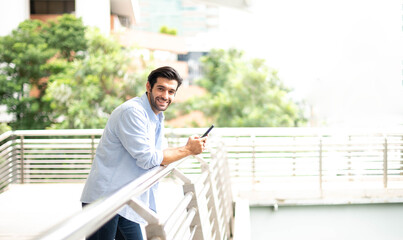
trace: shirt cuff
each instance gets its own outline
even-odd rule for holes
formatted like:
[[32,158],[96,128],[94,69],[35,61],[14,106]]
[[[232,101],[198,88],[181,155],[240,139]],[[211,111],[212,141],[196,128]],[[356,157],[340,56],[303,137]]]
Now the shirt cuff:
[[154,153],[156,153],[155,166],[157,166],[161,165],[161,164],[163,160],[163,152],[162,150],[158,150]]

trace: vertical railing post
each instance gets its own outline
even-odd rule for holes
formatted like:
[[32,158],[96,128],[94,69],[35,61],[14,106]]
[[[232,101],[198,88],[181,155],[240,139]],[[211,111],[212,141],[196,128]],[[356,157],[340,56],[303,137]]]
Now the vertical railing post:
[[21,174],[21,182],[22,184],[25,183],[25,179],[24,162],[24,137],[22,134],[20,137],[20,158]]
[[383,163],[383,183],[385,190],[388,186],[388,144],[387,137],[385,134],[384,139],[384,146]]
[[348,137],[348,147],[347,151],[348,155],[347,154],[348,163],[347,161],[348,166],[347,167],[347,171],[348,181],[353,181],[353,177],[352,170],[353,172],[352,163],[352,154],[351,150],[352,146],[351,139],[352,141],[352,137],[350,134]]
[[322,177],[323,179],[323,143],[322,136],[319,136],[319,188],[321,197],[323,197],[323,187],[322,185],[323,181]]
[[293,145],[292,157],[293,161],[292,162],[292,176],[297,176],[296,171],[296,136],[294,136],[292,137],[293,141],[293,143],[292,147]]
[[251,165],[252,171],[252,185],[254,190],[256,189],[256,185],[257,181],[256,176],[256,154],[255,152],[256,150],[255,135],[251,135],[252,151],[252,161]]
[[[403,175],[403,148],[402,150],[403,144],[400,144],[400,166],[401,166],[399,170],[400,170],[399,175]],[[401,136],[400,142],[403,142],[403,136]]]

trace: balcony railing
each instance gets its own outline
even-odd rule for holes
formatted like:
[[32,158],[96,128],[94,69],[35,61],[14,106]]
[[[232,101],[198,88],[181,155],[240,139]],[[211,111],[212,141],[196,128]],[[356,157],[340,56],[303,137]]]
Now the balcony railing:
[[[234,236],[233,232],[234,217],[231,187],[229,182],[228,171],[224,155],[218,151],[213,154],[214,162],[209,164],[200,157],[194,157],[200,164],[200,173],[191,177],[185,174],[177,167],[188,159],[182,160],[164,167],[156,167],[107,198],[91,204],[81,212],[63,221],[43,234],[37,239],[80,239],[91,234],[116,214],[123,206],[128,205],[147,221],[145,228],[147,239],[202,239],[230,239]],[[169,174],[171,174],[183,182],[183,196],[172,213],[164,220],[157,214],[141,203],[136,197]]]
[[[188,158],[164,167],[156,167],[107,198],[91,204],[81,212],[63,221],[43,234],[39,239],[80,239],[91,234],[117,213],[119,209],[126,205],[130,206],[147,221],[146,230],[147,239],[229,239],[233,237],[234,216],[232,194],[228,166],[226,161],[224,148],[217,142],[210,146],[210,151],[203,154],[205,158],[197,156],[192,159]],[[1,138],[2,176],[1,181],[4,189],[8,183],[70,182],[83,181],[86,177],[102,131],[96,130],[70,131],[62,130],[58,131],[19,131],[3,134]],[[183,195],[174,211],[165,219],[151,211],[135,198],[143,192],[168,175],[173,176],[183,182]],[[170,138],[173,145],[182,143],[179,137],[174,141]],[[184,171],[178,167],[183,166]]]
[[[219,138],[225,144],[234,191],[249,197],[260,192],[268,192],[264,197],[274,199],[288,198],[286,193],[303,191],[317,193],[320,198],[330,191],[337,190],[341,192],[360,190],[364,198],[370,189],[382,192],[403,189],[403,129],[375,129],[347,130],[288,128],[215,128],[211,135]],[[4,189],[9,183],[72,182],[82,182],[86,179],[102,130],[45,130],[43,131],[18,131],[6,133],[0,136],[0,189]],[[203,133],[205,129],[167,129],[166,135],[171,146],[185,145],[188,135]],[[198,172],[197,161],[186,161],[181,167],[185,173]],[[207,153],[202,156],[209,162],[210,157]]]

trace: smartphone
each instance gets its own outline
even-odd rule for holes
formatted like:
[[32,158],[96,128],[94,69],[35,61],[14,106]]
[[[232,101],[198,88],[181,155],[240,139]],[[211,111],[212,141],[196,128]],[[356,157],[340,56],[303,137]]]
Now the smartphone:
[[209,133],[214,127],[214,125],[211,125],[209,129],[202,135],[202,138],[207,136]]

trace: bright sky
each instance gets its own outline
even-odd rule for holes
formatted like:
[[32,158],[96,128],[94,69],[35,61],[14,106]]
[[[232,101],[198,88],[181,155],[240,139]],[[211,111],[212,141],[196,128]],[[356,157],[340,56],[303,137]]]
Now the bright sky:
[[294,89],[294,96],[305,99],[312,107],[316,115],[329,126],[379,127],[403,124],[403,56],[402,52],[403,40],[402,27],[403,6],[400,0],[339,0],[335,1],[323,0],[255,0],[251,11],[247,12],[226,8],[221,9],[221,46],[233,46],[243,49],[252,56],[265,58],[269,66],[278,70],[281,77],[286,84]]

